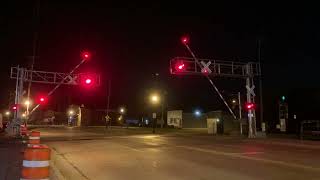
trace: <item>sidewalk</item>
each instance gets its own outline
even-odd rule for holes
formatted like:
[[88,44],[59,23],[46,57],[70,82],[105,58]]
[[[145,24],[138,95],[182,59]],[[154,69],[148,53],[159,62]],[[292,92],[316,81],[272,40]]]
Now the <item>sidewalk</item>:
[[22,161],[23,157],[23,153],[22,153],[24,145],[22,144],[21,140],[6,137],[1,132],[0,137],[0,179],[3,180],[20,180]]
[[[5,136],[2,132],[0,135],[0,180],[20,180],[21,172],[22,168],[23,154],[24,149],[26,146],[26,144],[23,144],[21,139],[10,138]],[[50,179],[53,180],[63,180],[60,175],[56,170],[51,167],[50,170]]]

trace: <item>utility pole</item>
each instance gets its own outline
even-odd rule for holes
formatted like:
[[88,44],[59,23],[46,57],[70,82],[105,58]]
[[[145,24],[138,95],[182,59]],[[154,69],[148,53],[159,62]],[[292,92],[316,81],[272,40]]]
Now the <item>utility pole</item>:
[[243,134],[242,123],[242,110],[241,99],[241,95],[239,91],[238,93],[238,99],[239,113],[240,128],[240,134],[242,135]]
[[155,134],[155,130],[157,125],[157,117],[156,113],[152,113],[153,123],[153,129],[152,133]]
[[[37,47],[38,37],[38,31],[35,29],[38,27],[34,27],[34,30],[33,45],[32,59],[31,66],[31,71],[33,71],[34,67],[35,60]],[[36,20],[37,21],[39,16],[40,2],[40,0],[37,0],[36,2],[36,6],[34,10],[34,17]],[[32,82],[33,81],[29,81],[27,93],[27,100],[30,101],[31,86]],[[29,109],[30,103],[27,104],[26,114],[28,117],[29,113]],[[30,78],[32,79],[33,72],[29,75],[31,76]],[[38,26],[38,22],[34,22],[37,24]]]
[[[262,111],[264,110],[263,107],[263,97],[262,80],[262,75],[259,78],[259,93],[260,97],[259,95],[260,105],[260,117],[262,132],[264,133],[266,130],[266,123],[264,122],[263,115],[264,112]],[[262,74],[261,72],[261,45],[261,41],[259,38],[258,43],[258,60],[260,65],[259,68],[260,74]]]
[[[108,80],[108,83],[107,94],[108,92],[107,97],[107,107],[106,114],[107,118],[109,118],[109,119],[110,131],[111,129],[111,124],[112,126],[111,121],[111,117],[110,119],[109,116],[109,109],[110,103],[111,89],[111,79]],[[106,129],[108,125],[106,122]]]

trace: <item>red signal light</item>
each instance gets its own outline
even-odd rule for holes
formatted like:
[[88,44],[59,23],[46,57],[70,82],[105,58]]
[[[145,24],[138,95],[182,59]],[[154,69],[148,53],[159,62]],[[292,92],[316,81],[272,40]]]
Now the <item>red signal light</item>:
[[13,105],[12,108],[12,110],[16,111],[18,108],[18,106],[17,105]]
[[91,56],[91,54],[87,51],[83,51],[85,52],[82,52],[81,56],[83,60],[89,60]]
[[85,83],[89,85],[90,84],[92,83],[92,80],[88,78],[85,80]]
[[82,86],[89,88],[90,86],[90,88],[96,86],[96,80],[94,76],[90,75],[85,75],[81,78],[81,82]]
[[184,36],[181,38],[181,42],[184,44],[188,44],[189,42],[189,37],[188,36]]
[[180,72],[185,71],[186,67],[183,61],[180,61],[176,63],[175,67],[176,71]]
[[245,108],[248,110],[254,110],[255,108],[255,104],[253,103],[246,103]]
[[38,104],[45,104],[47,100],[48,99],[44,96],[40,96],[39,98],[38,96]]

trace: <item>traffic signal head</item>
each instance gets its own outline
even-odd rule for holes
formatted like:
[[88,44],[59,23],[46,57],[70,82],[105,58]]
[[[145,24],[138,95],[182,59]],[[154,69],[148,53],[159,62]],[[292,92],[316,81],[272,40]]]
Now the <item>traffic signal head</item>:
[[245,106],[246,110],[254,110],[256,108],[254,103],[246,103]]
[[85,51],[81,53],[81,56],[82,60],[89,60],[91,58],[91,54],[87,51]]

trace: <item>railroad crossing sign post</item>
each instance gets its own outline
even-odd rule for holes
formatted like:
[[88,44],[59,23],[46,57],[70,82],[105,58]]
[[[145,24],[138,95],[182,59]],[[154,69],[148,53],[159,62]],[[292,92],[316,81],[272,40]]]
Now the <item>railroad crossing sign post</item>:
[[[254,90],[255,86],[253,85],[252,72],[249,70],[251,70],[248,63],[245,67],[246,69],[246,75],[247,73],[246,81],[247,99],[247,103],[254,103],[255,101],[254,99],[255,95]],[[250,138],[254,138],[256,135],[256,125],[255,110],[254,110],[250,108],[248,111],[248,131],[249,129],[248,137]]]

